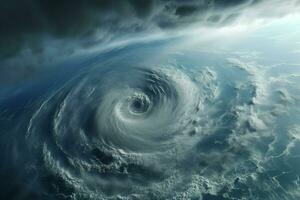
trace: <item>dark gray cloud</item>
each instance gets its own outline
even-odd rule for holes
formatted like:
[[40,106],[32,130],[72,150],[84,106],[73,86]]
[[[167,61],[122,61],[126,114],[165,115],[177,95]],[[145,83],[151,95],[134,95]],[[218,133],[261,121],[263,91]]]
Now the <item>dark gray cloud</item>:
[[[102,39],[120,34],[144,31],[150,28],[158,28],[163,29],[194,22],[200,16],[205,14],[209,11],[219,9],[220,15],[222,15],[223,10],[231,7],[243,5],[250,6],[254,1],[246,0],[202,0],[198,1],[192,0],[179,0],[175,1],[157,0],[126,0],[122,1],[100,0],[28,0],[22,1],[12,0],[3,2],[0,8],[0,34],[2,42],[0,46],[1,50],[1,58],[6,57],[13,56],[25,46],[29,46],[34,51],[41,51],[41,40],[46,37],[51,37],[61,39],[74,39],[82,41],[94,38],[96,33],[100,32],[104,35]],[[211,21],[218,21],[218,16],[213,16]]]
[[[42,54],[48,54],[47,50],[48,46],[46,40],[55,41],[59,41],[59,55],[64,54],[62,49],[66,49],[64,53],[69,53],[78,47],[87,48],[92,45],[113,40],[117,38],[124,37],[137,33],[159,30],[167,30],[179,28],[195,23],[202,23],[206,25],[221,25],[226,24],[236,19],[245,9],[268,0],[161,0],[82,0],[11,0],[2,2],[0,8],[0,59],[2,63],[0,69],[2,72],[12,68],[15,69],[21,67],[15,65],[22,65],[21,60],[29,54],[39,56]],[[65,42],[62,46],[62,41]]]

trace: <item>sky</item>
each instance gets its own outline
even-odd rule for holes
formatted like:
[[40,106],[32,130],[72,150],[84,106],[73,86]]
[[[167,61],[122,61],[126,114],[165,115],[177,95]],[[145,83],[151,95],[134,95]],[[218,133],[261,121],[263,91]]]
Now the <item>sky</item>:
[[[299,16],[300,0],[173,0],[127,0],[121,1],[99,0],[79,0],[75,1],[67,0],[30,0],[22,1],[12,0],[4,2],[0,8],[0,35],[1,39],[0,48],[0,86],[13,85],[36,76],[43,67],[53,65],[58,62],[92,51],[102,49],[108,46],[129,43],[149,39],[175,37],[186,37],[185,45],[203,43],[209,48],[232,48],[238,43],[240,48],[252,46],[258,49],[266,51],[274,49],[272,45],[276,45],[286,51],[293,51],[294,55],[298,55],[300,51],[300,43],[298,36],[300,31]],[[264,40],[264,45],[248,45],[255,43],[260,44]]]

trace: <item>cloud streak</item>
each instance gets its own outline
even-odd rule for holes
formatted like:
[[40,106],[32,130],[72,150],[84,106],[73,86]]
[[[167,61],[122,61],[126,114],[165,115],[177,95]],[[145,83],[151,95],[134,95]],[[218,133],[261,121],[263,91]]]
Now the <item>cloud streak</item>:
[[[181,30],[193,25],[202,26],[212,26],[217,27],[226,25],[235,21],[242,17],[250,18],[261,17],[280,16],[288,14],[290,8],[299,6],[299,1],[293,0],[288,0],[283,3],[277,0],[272,1],[262,0],[189,0],[186,1],[180,0],[171,1],[167,0],[129,0],[121,1],[99,0],[80,1],[63,0],[59,1],[43,0],[39,0],[21,1],[14,0],[3,3],[0,9],[0,36],[2,41],[0,45],[1,72],[8,71],[12,75],[11,68],[24,68],[24,65],[35,65],[44,61],[55,60],[58,56],[71,54],[79,49],[84,49],[101,44],[106,44],[117,39],[132,37],[136,34],[144,34],[164,31]],[[288,9],[281,9],[281,7],[288,7]],[[34,62],[30,60],[33,58]]]

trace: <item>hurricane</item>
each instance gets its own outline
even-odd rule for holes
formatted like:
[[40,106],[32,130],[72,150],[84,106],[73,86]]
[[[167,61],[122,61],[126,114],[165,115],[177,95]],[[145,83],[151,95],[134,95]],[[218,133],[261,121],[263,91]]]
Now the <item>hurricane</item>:
[[3,0],[0,9],[0,200],[300,200],[300,6],[300,0],[124,0],[120,1],[98,0],[62,0],[58,1],[40,0],[21,1],[13,0]]
[[[8,110],[1,115],[10,115],[10,119],[17,117],[20,123],[7,125],[13,134],[11,135],[13,141],[15,141],[14,169],[30,188],[39,188],[37,194],[29,194],[51,199],[258,199],[263,195],[265,199],[297,199],[299,197],[298,191],[299,172],[297,150],[299,144],[299,88],[293,82],[299,81],[299,76],[295,75],[297,69],[291,77],[278,67],[269,67],[229,57],[233,55],[219,55],[213,53],[198,53],[187,50],[153,54],[161,48],[161,44],[150,44],[136,45],[115,49],[91,56],[87,61],[76,67],[71,74],[61,69],[61,72],[51,72],[50,75],[32,85],[26,85],[23,89],[26,92],[16,92],[17,94],[5,101],[14,110]],[[32,91],[39,93],[38,98],[33,99],[25,96]],[[53,73],[63,74],[57,82],[52,82]],[[17,99],[23,96],[26,101],[22,104]],[[20,106],[30,108],[25,111],[18,109]],[[289,66],[289,70],[293,71],[293,66]],[[20,142],[18,138],[25,138]]]
[[[205,105],[216,96],[215,73],[207,68],[202,71],[188,72],[171,63],[163,65],[155,63],[151,65],[134,62],[119,64],[120,60],[111,62],[94,64],[90,69],[80,73],[74,79],[54,91],[52,95],[46,98],[32,116],[29,123],[26,135],[29,147],[33,151],[42,152],[42,160],[51,173],[58,174],[65,184],[85,194],[91,194],[98,198],[109,198],[113,194],[119,192],[120,196],[129,194],[133,197],[146,198],[145,194],[152,192],[144,189],[154,183],[165,184],[178,169],[185,155],[195,148],[197,141],[203,134],[197,129],[201,128],[198,124],[206,118]],[[169,190],[175,187],[172,183],[168,186]],[[47,126],[47,132],[40,134]],[[193,73],[197,73],[197,78],[193,78]],[[175,169],[169,171],[170,166]]]

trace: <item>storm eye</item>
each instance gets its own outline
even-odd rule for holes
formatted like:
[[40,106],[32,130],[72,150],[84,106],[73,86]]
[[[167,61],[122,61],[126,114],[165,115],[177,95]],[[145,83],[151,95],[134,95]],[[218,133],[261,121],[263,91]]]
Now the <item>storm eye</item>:
[[137,99],[133,101],[132,105],[134,109],[140,110],[142,108],[143,104],[143,102],[141,100]]
[[130,106],[130,110],[135,113],[143,113],[147,112],[147,111],[149,107],[149,103],[145,98],[141,98],[137,97],[131,100]]

